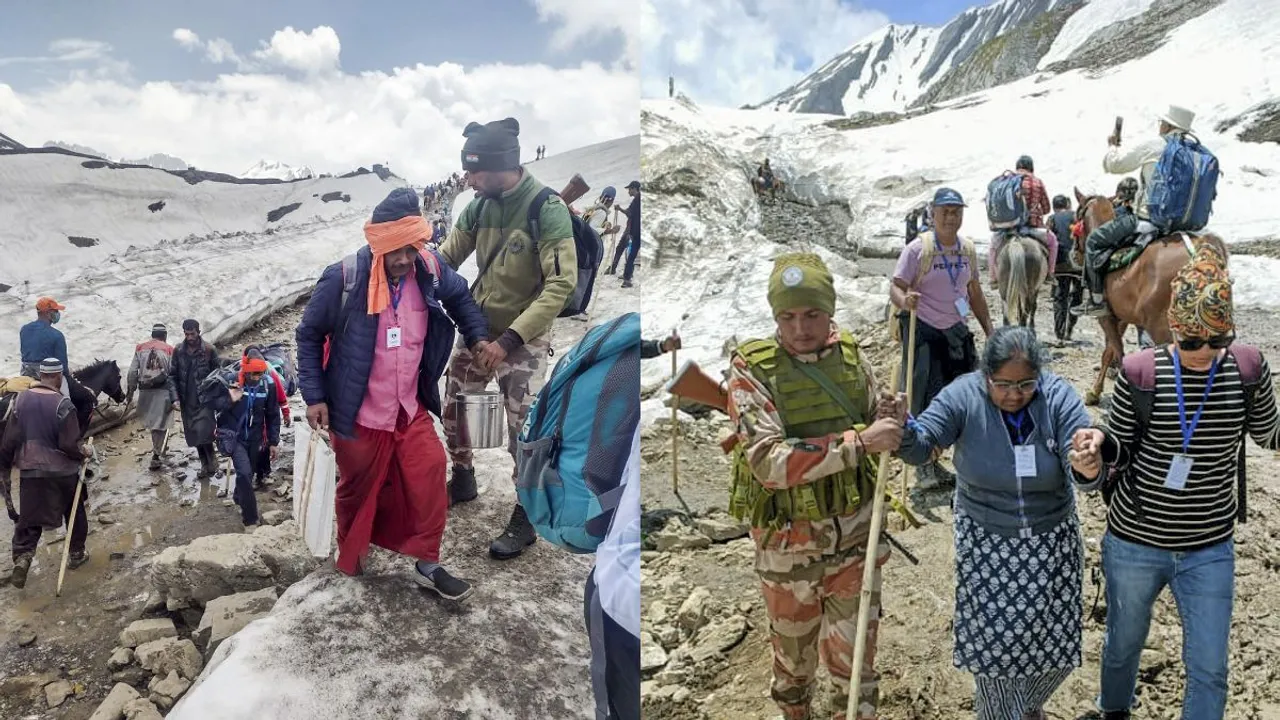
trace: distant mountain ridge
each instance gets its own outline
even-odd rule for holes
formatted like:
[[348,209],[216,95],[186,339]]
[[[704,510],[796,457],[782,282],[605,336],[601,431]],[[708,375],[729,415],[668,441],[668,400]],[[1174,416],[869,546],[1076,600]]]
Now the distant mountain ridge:
[[266,160],[261,160],[240,175],[241,177],[254,179],[273,178],[287,181],[314,178],[317,174],[308,166],[294,167],[282,162],[270,162]]
[[178,171],[185,171],[190,167],[186,162],[179,158],[163,153],[156,153],[140,159],[114,158],[91,147],[59,141],[48,141],[42,146],[48,148],[57,148],[77,153],[96,157],[113,162],[129,165],[146,165],[160,169]]

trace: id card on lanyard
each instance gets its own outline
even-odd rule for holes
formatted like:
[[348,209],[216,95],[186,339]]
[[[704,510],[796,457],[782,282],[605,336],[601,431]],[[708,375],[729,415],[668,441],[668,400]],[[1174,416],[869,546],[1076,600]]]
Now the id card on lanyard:
[[1005,413],[1006,421],[1014,431],[1016,442],[1013,447],[1014,451],[1016,475],[1021,478],[1028,478],[1037,476],[1036,464],[1035,444],[1026,444],[1028,436],[1023,430],[1026,417],[1026,408],[1015,413]]
[[1210,369],[1200,404],[1189,423],[1187,419],[1181,364],[1179,355],[1176,351],[1171,354],[1174,369],[1176,397],[1179,415],[1179,423],[1182,439],[1181,452],[1172,457],[1165,481],[1164,487],[1174,490],[1184,490],[1194,461],[1188,454],[1190,441],[1201,418],[1219,366],[1219,359],[1215,358]]
[[[938,254],[941,258],[951,283],[953,290],[956,294],[954,305],[962,320],[970,315],[970,308],[967,296],[967,285],[962,287],[958,285],[958,279],[962,268],[962,257],[957,257],[954,266],[948,261],[947,256],[940,242],[935,236],[935,244]],[[962,247],[961,241],[957,238],[957,247]]]
[[401,329],[398,325],[398,306],[402,296],[404,279],[401,279],[401,281],[392,286],[390,290],[391,302],[393,313],[395,317],[396,326],[387,328],[386,339],[386,348],[391,349],[400,347],[402,343]]

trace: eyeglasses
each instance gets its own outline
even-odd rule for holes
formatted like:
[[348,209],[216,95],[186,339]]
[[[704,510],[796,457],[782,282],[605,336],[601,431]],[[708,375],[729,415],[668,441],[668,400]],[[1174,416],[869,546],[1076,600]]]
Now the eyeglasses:
[[988,379],[993,387],[1004,392],[1011,392],[1028,393],[1034,391],[1038,386],[1038,379],[1034,378],[1026,380],[1015,382],[1002,380]]
[[1206,339],[1204,338],[1186,338],[1178,340],[1178,346],[1181,350],[1188,351],[1195,351],[1200,349],[1207,345],[1213,349],[1219,350],[1227,348],[1235,341],[1235,334],[1228,334],[1226,335],[1221,335]]

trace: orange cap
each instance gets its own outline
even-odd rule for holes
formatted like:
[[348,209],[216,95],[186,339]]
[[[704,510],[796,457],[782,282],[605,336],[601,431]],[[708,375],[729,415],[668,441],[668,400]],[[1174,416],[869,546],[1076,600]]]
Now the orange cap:
[[37,312],[61,311],[67,309],[51,297],[42,297],[37,300],[36,306]]

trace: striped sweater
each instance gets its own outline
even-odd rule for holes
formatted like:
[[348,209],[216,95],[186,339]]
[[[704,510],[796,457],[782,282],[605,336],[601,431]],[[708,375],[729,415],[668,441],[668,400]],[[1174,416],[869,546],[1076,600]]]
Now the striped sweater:
[[[1132,386],[1122,372],[1118,376],[1106,433],[1121,446],[1119,464],[1130,469],[1120,477],[1108,511],[1108,529],[1123,540],[1173,551],[1194,551],[1231,539],[1237,510],[1236,487],[1240,445],[1245,430],[1259,446],[1274,450],[1280,447],[1280,426],[1269,368],[1263,360],[1251,417],[1244,418],[1244,396],[1236,359],[1228,354],[1218,370],[1187,452],[1194,462],[1183,490],[1166,489],[1164,485],[1172,457],[1181,451],[1182,437],[1172,359],[1166,347],[1155,351],[1155,393],[1149,425],[1139,438]],[[1191,421],[1204,396],[1208,372],[1184,368],[1182,372],[1187,422]]]

